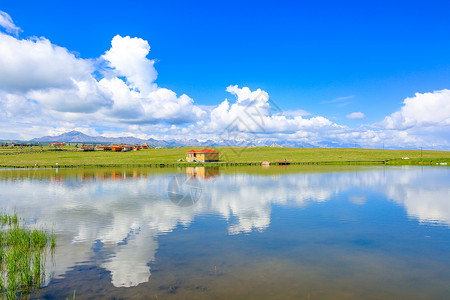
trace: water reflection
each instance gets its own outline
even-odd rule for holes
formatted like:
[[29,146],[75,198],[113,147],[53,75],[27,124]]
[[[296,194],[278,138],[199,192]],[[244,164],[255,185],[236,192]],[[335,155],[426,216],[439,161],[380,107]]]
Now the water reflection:
[[206,179],[211,179],[219,175],[219,167],[186,167],[186,174],[188,177],[192,177]]
[[450,175],[447,168],[440,172],[425,172],[425,174],[416,169],[415,172],[403,172],[399,174],[395,174],[390,172],[386,175],[387,181],[391,184],[388,184],[385,191],[386,197],[405,207],[408,216],[418,219],[422,222],[429,223],[444,224],[450,227],[450,185],[449,181]]
[[306,207],[311,204],[320,204],[329,200],[345,198],[349,202],[359,206],[365,205],[373,195],[380,195],[404,207],[409,217],[423,222],[450,225],[450,185],[444,178],[450,178],[449,169],[443,168],[389,168],[362,167],[348,171],[344,168],[338,172],[304,172],[300,167],[297,171],[284,174],[279,172],[259,174],[255,172],[240,171],[221,173],[218,168],[188,168],[179,170],[178,174],[198,180],[202,193],[191,205],[177,206],[169,199],[168,188],[175,175],[173,169],[157,171],[142,169],[98,170],[0,171],[1,206],[8,212],[16,210],[18,214],[34,222],[38,227],[52,225],[59,239],[54,259],[55,263],[46,273],[58,279],[74,266],[83,263],[96,263],[111,272],[111,283],[117,287],[132,287],[148,281],[151,275],[150,264],[155,261],[155,256],[158,250],[158,238],[172,231],[179,226],[189,227],[196,217],[211,215],[220,216],[227,224],[228,234],[233,235],[266,230],[270,225],[273,206]]

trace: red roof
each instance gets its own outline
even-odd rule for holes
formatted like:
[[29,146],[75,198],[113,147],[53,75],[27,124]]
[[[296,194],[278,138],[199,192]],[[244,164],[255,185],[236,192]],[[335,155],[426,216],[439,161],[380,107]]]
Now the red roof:
[[197,151],[193,150],[189,150],[188,153],[219,153],[218,151],[214,151],[209,149],[202,149],[204,150]]
[[214,151],[209,149],[204,149],[200,151],[197,152],[215,153],[220,153],[218,151]]

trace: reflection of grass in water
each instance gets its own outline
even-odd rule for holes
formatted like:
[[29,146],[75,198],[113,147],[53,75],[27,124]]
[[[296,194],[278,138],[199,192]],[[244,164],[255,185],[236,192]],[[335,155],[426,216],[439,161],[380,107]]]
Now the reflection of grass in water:
[[[39,292],[41,285],[45,279],[45,266],[46,254],[48,249],[54,250],[55,242],[55,237],[53,233],[49,235],[43,230],[34,229],[32,230],[20,226],[18,218],[16,214],[12,216],[5,214],[0,216],[0,222],[2,229],[0,233],[0,290],[2,298],[13,299],[27,297],[30,293]],[[50,239],[50,246],[48,242]]]

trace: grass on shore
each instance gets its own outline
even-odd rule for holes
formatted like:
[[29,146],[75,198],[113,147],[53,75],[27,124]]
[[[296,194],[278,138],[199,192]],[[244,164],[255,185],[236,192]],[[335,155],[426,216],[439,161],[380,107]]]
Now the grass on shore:
[[[281,148],[259,147],[250,148],[226,147],[218,147],[214,149],[220,152],[220,162],[255,162],[268,161],[273,162],[277,161],[306,162],[342,162],[363,161],[365,162],[391,160],[390,164],[413,164],[417,162],[423,162],[429,165],[435,162],[450,162],[450,151],[410,150],[393,150],[346,148]],[[44,146],[44,152],[26,150],[7,155],[3,153],[14,153],[9,149],[0,149],[0,165],[34,166],[36,164],[41,166],[61,165],[99,165],[122,164],[177,163],[178,158],[185,162],[186,153],[191,147],[164,149],[151,149],[127,152],[87,152],[75,151],[75,148],[66,147],[62,149],[70,151],[46,151]],[[202,147],[192,147],[199,151]],[[410,159],[401,159],[406,157]]]
[[19,225],[19,219],[16,214],[12,215],[0,214],[0,223],[1,227],[0,236],[0,294],[2,299],[8,299],[27,298],[30,293],[39,293],[41,284],[45,279],[45,265],[47,250],[55,248],[55,235],[46,233],[44,230],[35,229],[31,230]]

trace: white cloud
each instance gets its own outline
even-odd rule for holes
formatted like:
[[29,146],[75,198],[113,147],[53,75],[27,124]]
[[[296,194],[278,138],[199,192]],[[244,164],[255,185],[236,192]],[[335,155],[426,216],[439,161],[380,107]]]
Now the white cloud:
[[37,90],[29,92],[27,95],[30,99],[35,99],[44,106],[55,111],[60,112],[85,113],[92,113],[97,111],[103,107],[111,107],[113,103],[99,87],[96,81],[92,77],[89,80],[81,81],[72,80],[73,84],[73,87],[65,89],[57,88],[42,90]]
[[3,99],[0,103],[0,113],[1,119],[6,119],[13,118],[21,114],[25,114],[29,116],[35,116],[41,113],[40,112],[41,108],[37,102],[29,99],[21,95],[11,94],[6,93],[2,94],[0,92],[0,100]]
[[6,31],[7,32],[13,34],[17,36],[21,29],[15,25],[12,19],[9,14],[5,13],[7,12],[0,11],[0,27],[3,27]]
[[106,51],[102,58],[106,60],[113,74],[120,77],[113,77],[107,76],[99,81],[100,89],[114,101],[111,110],[106,110],[105,115],[113,119],[117,119],[123,122],[136,124],[155,123],[161,122],[166,123],[187,123],[196,121],[200,119],[205,118],[206,114],[201,108],[195,105],[193,99],[184,94],[178,97],[172,90],[158,87],[155,82],[158,73],[154,67],[154,61],[147,59],[150,49],[148,42],[139,38],[122,37],[118,35],[112,39],[110,50]]
[[111,44],[112,46],[102,57],[107,61],[109,65],[114,71],[116,75],[126,77],[128,85],[133,89],[137,89],[145,96],[156,89],[156,85],[154,83],[157,77],[157,72],[154,66],[154,61],[147,59],[150,49],[148,42],[139,38],[130,38],[129,36],[123,37],[116,35],[112,40]]
[[388,129],[397,129],[402,130],[414,127],[446,126],[450,125],[450,90],[444,89],[445,90],[435,91],[431,93],[416,93],[414,97],[406,98],[403,102],[403,107],[398,111],[385,118],[381,125]]
[[386,117],[382,122],[375,124],[374,128],[377,128],[377,132],[385,139],[390,139],[393,144],[409,147],[425,147],[441,149],[447,149],[450,145],[450,90],[446,89],[427,93],[416,93],[414,97],[406,98],[400,110]]
[[175,123],[183,123],[192,122],[205,117],[206,113],[202,109],[195,105],[193,99],[184,94],[179,97],[172,91],[168,89],[156,87],[154,91],[150,92],[147,96],[143,96],[140,92],[129,89],[125,82],[116,77],[111,79],[105,79],[100,80],[99,84],[102,90],[109,92],[113,103],[112,109],[105,112],[107,116],[129,123],[156,123],[160,122]]
[[318,130],[326,128],[332,129],[340,126],[323,117],[313,117],[309,119],[305,119],[300,116],[296,116],[292,119],[282,115],[272,115],[270,106],[268,93],[259,89],[253,92],[247,87],[240,88],[236,85],[227,87],[227,91],[237,96],[237,101],[232,104],[226,99],[215,109],[211,111],[211,121],[210,128],[217,130],[226,128],[230,128],[230,125],[240,131],[245,132],[256,133],[264,136],[273,133],[298,133],[303,131]]
[[365,114],[361,112],[355,112],[351,113],[347,115],[346,114],[346,118],[351,119],[361,119],[365,118]]
[[52,44],[46,38],[36,38],[24,40],[15,38],[0,32],[0,64],[1,68],[0,77],[0,90],[13,93],[25,93],[31,90],[43,90],[51,88],[74,88],[74,80],[79,81],[88,80],[90,77],[90,73],[94,71],[92,64],[90,61],[77,58],[66,49]]
[[[107,63],[108,69],[101,69],[91,60],[78,58],[66,49],[55,45],[45,38],[20,39],[0,32],[0,102],[1,114],[0,128],[13,127],[1,132],[9,132],[8,137],[15,132],[20,134],[20,138],[32,138],[32,131],[26,130],[34,121],[42,131],[37,136],[48,134],[56,128],[84,127],[85,124],[106,127],[115,126],[125,128],[132,124],[149,124],[158,123],[179,124],[199,121],[206,117],[206,111],[195,105],[193,99],[184,94],[180,96],[168,89],[158,87],[155,82],[157,75],[153,60],[147,59],[150,48],[148,42],[138,38],[115,36],[112,40],[111,47],[101,58]],[[104,75],[100,80],[94,78],[93,73],[98,71]],[[38,111],[40,118],[36,118]],[[11,20],[3,16],[5,20]]]

